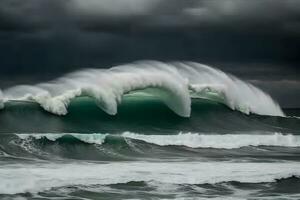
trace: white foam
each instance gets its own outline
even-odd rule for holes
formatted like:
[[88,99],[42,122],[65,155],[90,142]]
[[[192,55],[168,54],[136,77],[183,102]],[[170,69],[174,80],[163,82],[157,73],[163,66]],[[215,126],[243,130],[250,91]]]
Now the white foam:
[[132,181],[157,181],[162,183],[177,184],[200,184],[209,183],[211,184],[228,181],[236,181],[250,183],[271,182],[277,179],[290,177],[291,175],[300,176],[300,163],[239,163],[217,162],[160,162],[156,163],[146,162],[124,162],[102,163],[75,162],[66,164],[59,163],[9,164],[0,166],[0,194],[12,194],[28,192],[37,192],[47,190],[56,187],[61,187],[75,185],[82,185],[86,186],[98,184],[103,185],[122,183],[126,183]]
[[260,134],[208,134],[186,133],[181,133],[177,135],[149,135],[137,134],[129,132],[126,132],[122,135],[127,138],[135,139],[162,146],[173,145],[178,145],[185,146],[193,148],[217,148],[230,149],[239,148],[247,146],[271,146],[294,147],[300,147],[300,136],[296,135],[284,135],[280,133],[259,135]]
[[[293,147],[300,147],[300,136],[288,134],[289,135],[284,135],[280,133],[258,134],[252,133],[254,134],[209,134],[187,133],[182,133],[175,135],[148,135],[138,134],[130,132],[124,132],[121,137],[133,139],[142,141],[162,146],[174,145],[179,146],[185,146],[193,148],[210,148],[231,149],[244,147],[249,146],[270,146]],[[110,134],[104,134],[96,133],[90,134],[68,133],[59,134],[53,133],[49,133],[45,134],[17,134],[18,138],[25,139],[32,138],[39,139],[46,138],[51,141],[55,141],[63,136],[70,135],[84,142],[92,144],[104,144],[106,137]],[[120,135],[111,135],[115,137],[120,137]]]
[[41,139],[45,138],[51,141],[56,141],[56,140],[65,136],[71,136],[77,139],[87,143],[94,144],[103,144],[105,140],[105,139],[108,134],[95,134],[97,133],[89,134],[71,133],[48,133],[42,134],[44,133],[41,133],[37,134],[16,134],[19,138],[24,140],[27,139],[33,138],[38,140]]
[[284,115],[278,104],[267,94],[261,90],[249,83],[241,80],[229,74],[227,74],[217,69],[201,64],[193,62],[188,62],[184,63],[173,63],[184,77],[188,77],[190,86],[190,89],[201,97],[211,99],[223,103],[232,109],[240,111],[247,114],[252,113],[261,115],[284,116]]
[[171,109],[177,114],[184,117],[189,117],[191,112],[191,97],[196,97],[205,98],[220,102],[235,110],[238,110],[246,114],[253,113],[264,115],[284,116],[284,114],[276,102],[267,94],[250,84],[242,81],[221,71],[208,66],[196,63],[165,63],[153,61],[144,61],[111,68],[104,70],[99,69],[89,70],[85,70],[69,74],[52,82],[39,84],[31,86],[25,85],[16,86],[3,91],[3,95],[0,95],[0,107],[7,102],[13,100],[29,100],[39,103],[41,107],[50,112],[59,115],[63,115],[67,114],[67,108],[71,100],[80,96],[87,96],[93,98],[99,107],[109,114],[114,115],[117,113],[117,107],[121,102],[123,95],[133,91],[150,88],[152,88],[151,93],[159,98]]

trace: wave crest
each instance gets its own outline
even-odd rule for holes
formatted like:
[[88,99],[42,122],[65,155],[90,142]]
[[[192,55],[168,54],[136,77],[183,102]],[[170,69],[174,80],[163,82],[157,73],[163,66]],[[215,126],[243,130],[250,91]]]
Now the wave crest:
[[197,63],[187,62],[166,63],[154,61],[145,61],[114,67],[106,70],[100,69],[92,69],[75,72],[67,75],[51,82],[38,84],[33,86],[23,85],[17,86],[4,90],[2,96],[0,93],[0,107],[10,100],[34,101],[41,105],[45,110],[58,115],[63,115],[67,114],[67,109],[72,99],[82,96],[92,97],[98,106],[107,113],[111,115],[117,114],[117,107],[122,101],[122,96],[135,91],[142,90],[160,99],[172,110],[177,114],[184,117],[189,117],[191,113],[191,98],[203,98],[218,102],[226,105],[231,109],[240,111],[247,114],[252,113],[263,115],[285,116],[278,104],[267,94],[250,84],[242,81],[221,71],[208,66]]

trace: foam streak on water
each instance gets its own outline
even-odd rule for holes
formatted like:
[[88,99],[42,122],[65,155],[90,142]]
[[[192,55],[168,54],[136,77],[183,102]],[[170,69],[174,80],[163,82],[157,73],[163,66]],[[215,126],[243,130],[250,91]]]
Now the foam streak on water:
[[79,185],[89,186],[90,185],[106,185],[122,183],[127,183],[131,181],[144,181],[149,182],[154,181],[162,183],[179,184],[203,184],[208,183],[212,184],[229,181],[236,181],[246,183],[273,182],[278,179],[294,176],[300,176],[300,172],[299,163],[244,163],[210,162],[167,162],[152,163],[144,162],[123,162],[99,163],[75,162],[73,163],[52,163],[18,164],[8,164],[0,166],[0,193],[5,194],[14,194],[28,192],[37,192],[47,190],[55,187],[59,187]]

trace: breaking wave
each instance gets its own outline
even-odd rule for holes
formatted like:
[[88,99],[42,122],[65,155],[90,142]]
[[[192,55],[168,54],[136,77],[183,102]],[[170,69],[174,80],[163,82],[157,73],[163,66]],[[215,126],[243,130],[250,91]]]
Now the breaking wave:
[[106,137],[112,137],[116,138],[120,140],[132,139],[144,142],[161,146],[184,146],[192,148],[205,148],[228,149],[232,149],[244,147],[249,146],[270,146],[293,147],[300,147],[300,136],[294,135],[284,135],[279,133],[259,135],[255,134],[226,134],[222,135],[218,134],[207,134],[185,133],[181,133],[177,135],[148,135],[138,134],[129,132],[125,132],[120,135],[98,134],[97,133],[91,134],[68,133],[62,134],[55,134],[51,133],[47,134],[16,134],[19,138],[24,140],[29,139],[33,139],[37,140],[46,139],[53,142],[59,139],[64,139],[68,140],[68,138],[72,137],[82,142],[90,144],[100,144],[106,143]]
[[183,117],[189,117],[191,113],[191,98],[203,98],[224,104],[230,108],[247,114],[252,113],[262,115],[285,116],[278,104],[272,100],[270,96],[254,86],[235,77],[208,66],[192,62],[186,62],[166,63],[154,61],[144,61],[115,67],[108,69],[92,69],[80,71],[68,74],[51,82],[36,84],[38,85],[22,85],[16,86],[0,91],[0,108],[3,108],[7,102],[16,100],[21,101],[32,101],[37,103],[44,109],[54,114],[61,115],[67,114],[67,109],[72,99],[82,96],[92,97],[98,106],[107,113],[111,115],[117,114],[118,105],[121,104],[123,95],[134,93],[139,96],[141,93],[157,97],[172,110],[177,114]]

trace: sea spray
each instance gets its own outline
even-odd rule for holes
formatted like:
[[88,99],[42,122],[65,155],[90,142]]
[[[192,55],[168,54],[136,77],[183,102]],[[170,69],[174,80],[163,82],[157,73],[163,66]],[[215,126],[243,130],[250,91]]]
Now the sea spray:
[[104,70],[103,69],[83,70],[69,74],[48,83],[42,83],[31,86],[25,85],[15,86],[4,90],[1,98],[0,105],[13,100],[32,101],[36,102],[47,111],[59,115],[64,115],[68,113],[67,109],[72,99],[82,96],[92,97],[100,109],[111,115],[117,114],[118,105],[122,102],[122,96],[132,92],[147,89],[147,92],[158,98],[179,116],[185,117],[189,117],[191,113],[191,98],[202,98],[207,99],[221,103],[232,109],[248,114],[253,113],[261,115],[284,116],[284,114],[279,106],[270,96],[254,86],[226,73],[208,66],[197,63],[185,62],[166,63],[155,61],[143,61],[119,66]]

